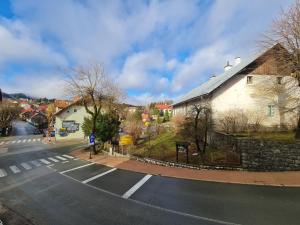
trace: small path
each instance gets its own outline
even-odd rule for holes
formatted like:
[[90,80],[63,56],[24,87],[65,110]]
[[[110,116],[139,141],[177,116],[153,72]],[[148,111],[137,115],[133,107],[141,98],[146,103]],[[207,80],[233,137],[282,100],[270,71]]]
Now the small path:
[[134,160],[124,157],[118,157],[102,155],[93,155],[93,159],[89,159],[89,153],[83,150],[74,150],[71,155],[75,156],[79,158],[104,165],[118,168],[133,171],[149,174],[188,179],[228,183],[260,185],[281,186],[300,187],[300,171],[276,172],[260,172],[238,171],[212,170],[208,170],[204,169],[200,170],[196,170],[184,168],[179,168],[167,167],[145,163]]

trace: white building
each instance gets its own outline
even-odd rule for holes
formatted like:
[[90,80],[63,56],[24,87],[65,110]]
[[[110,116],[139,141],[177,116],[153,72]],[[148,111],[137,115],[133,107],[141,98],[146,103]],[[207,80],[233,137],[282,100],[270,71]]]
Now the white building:
[[[209,102],[212,112],[212,117],[215,125],[218,124],[218,120],[226,113],[233,111],[237,111],[242,112],[246,115],[254,114],[263,118],[261,122],[263,126],[270,127],[283,125],[288,126],[293,126],[296,122],[295,112],[283,113],[282,105],[293,104],[284,99],[284,94],[281,96],[271,96],[261,91],[261,87],[272,85],[282,85],[286,79],[295,80],[289,76],[291,74],[282,74],[279,72],[278,63],[272,54],[278,48],[283,48],[278,44],[262,54],[243,60],[236,58],[233,66],[228,63],[224,68],[224,73],[218,76],[213,76],[206,82],[202,84],[185,95],[173,104],[173,115],[180,113],[187,115],[194,104],[203,101]],[[294,93],[294,97],[299,101],[300,95],[299,87]],[[249,116],[250,124],[254,116]],[[283,87],[287,89],[288,87]]]
[[72,104],[61,110],[55,114],[55,135],[57,140],[79,139],[84,139],[85,137],[84,133],[82,129],[82,125],[85,117],[89,117],[89,115],[86,111],[84,106],[78,102],[76,102]]

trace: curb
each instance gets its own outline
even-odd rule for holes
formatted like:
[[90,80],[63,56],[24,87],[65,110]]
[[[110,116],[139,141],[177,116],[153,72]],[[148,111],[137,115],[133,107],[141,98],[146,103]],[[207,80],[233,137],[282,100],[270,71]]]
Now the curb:
[[226,166],[220,166],[202,165],[196,165],[180,163],[165,161],[158,160],[149,158],[143,158],[132,156],[129,158],[137,161],[151,164],[156,165],[168,167],[181,168],[185,168],[197,170],[203,170],[201,169],[212,170],[220,170],[239,171],[248,171],[238,166],[234,167]]

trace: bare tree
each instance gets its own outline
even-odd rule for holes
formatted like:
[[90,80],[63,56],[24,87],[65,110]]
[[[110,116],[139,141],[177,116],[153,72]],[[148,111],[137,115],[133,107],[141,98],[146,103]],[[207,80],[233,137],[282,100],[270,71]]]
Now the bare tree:
[[[290,8],[285,11],[283,9],[278,18],[274,20],[271,29],[264,35],[264,39],[259,43],[264,47],[270,48],[271,45],[272,47],[275,43],[279,43],[274,55],[279,67],[280,71],[287,76],[293,77],[296,82],[292,83],[289,88],[289,91],[292,92],[298,91],[300,86],[300,0],[296,0],[294,4],[290,6]],[[298,120],[295,137],[296,139],[300,139],[300,105],[298,100],[298,104],[290,107],[289,111],[296,111],[298,114]]]
[[54,119],[54,115],[56,111],[54,104],[55,103],[52,103],[48,105],[46,112],[46,114],[48,122],[49,128],[52,128],[53,127]]
[[193,104],[190,109],[188,115],[181,131],[182,136],[188,138],[186,139],[192,138],[193,141],[196,146],[197,151],[202,155],[205,153],[207,145],[207,140],[208,132],[211,126],[211,109],[210,105],[207,101],[203,100],[201,102]]
[[0,105],[0,130],[4,131],[10,127],[13,120],[17,119],[18,116],[21,110],[20,107],[17,106],[13,104],[5,103],[5,102],[1,104]]
[[143,122],[142,124],[141,116],[140,118],[136,116],[136,113],[131,113],[133,112],[129,113],[128,113],[125,121],[124,122],[124,131],[130,135],[131,135],[133,140],[133,144],[136,145],[139,138],[142,132]]
[[[123,95],[121,89],[108,76],[105,72],[103,65],[95,63],[85,67],[80,66],[69,71],[67,83],[68,81],[67,91],[73,96],[79,96],[81,101],[84,106],[87,113],[91,116],[92,120],[92,133],[96,134],[96,122],[98,117],[104,109],[112,110],[118,106],[119,101]],[[96,153],[96,148],[94,143],[93,148],[94,153]]]

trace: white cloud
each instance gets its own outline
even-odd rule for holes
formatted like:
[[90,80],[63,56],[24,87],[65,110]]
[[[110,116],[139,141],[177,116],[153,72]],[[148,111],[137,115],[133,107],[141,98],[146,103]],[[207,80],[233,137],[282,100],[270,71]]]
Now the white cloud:
[[146,92],[139,95],[137,95],[129,96],[127,100],[128,103],[136,105],[146,105],[152,102],[161,102],[165,100],[169,100],[172,99],[171,97],[163,93],[156,95],[154,95],[148,92]]
[[194,86],[204,81],[207,76],[208,75],[204,73],[209,69],[214,68],[219,72],[217,68],[221,68],[225,64],[225,60],[233,57],[226,53],[228,46],[223,42],[217,42],[210,46],[203,48],[199,49],[182,63],[178,66],[172,81],[172,90],[175,92],[181,91],[183,88],[188,87]]
[[197,11],[197,1],[180,1],[182,0],[141,2],[135,1],[131,2],[115,1],[98,1],[92,0],[84,2],[78,1],[44,0],[42,4],[38,4],[33,0],[26,1],[13,1],[13,10],[20,16],[25,23],[30,25],[36,32],[41,33],[50,34],[59,40],[65,49],[69,56],[79,62],[85,62],[92,59],[96,59],[108,64],[115,58],[127,52],[131,49],[133,44],[143,43],[144,41],[151,42],[149,38],[155,31],[166,30],[170,33],[177,32],[176,28],[194,19]]
[[46,45],[42,43],[39,39],[34,37],[28,28],[18,21],[11,21],[3,20],[2,21],[0,17],[0,64],[12,62],[37,62],[54,66],[66,65],[66,60],[62,55],[57,53],[53,51]]
[[30,96],[37,97],[60,98],[67,98],[65,87],[65,79],[61,76],[50,73],[48,74],[27,74],[17,75],[13,81],[9,82],[2,81],[0,76],[0,83],[2,83],[2,91],[9,93],[19,93],[21,92],[29,95]]
[[150,50],[150,51],[134,53],[126,58],[123,68],[118,80],[121,86],[125,89],[133,88],[142,89],[151,87],[153,90],[153,84],[158,84],[161,86],[167,85],[167,79],[162,77],[156,77],[154,70],[158,70],[162,69],[165,65],[165,60],[164,56],[162,52],[158,50]]

